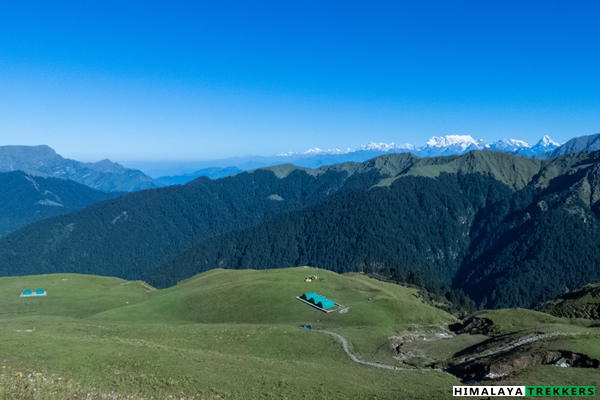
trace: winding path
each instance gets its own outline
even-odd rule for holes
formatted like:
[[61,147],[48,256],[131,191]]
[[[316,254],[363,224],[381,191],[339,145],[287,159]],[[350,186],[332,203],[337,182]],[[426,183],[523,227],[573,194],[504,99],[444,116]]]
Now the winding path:
[[442,371],[439,369],[431,369],[429,368],[425,369],[409,368],[405,368],[389,365],[363,361],[349,351],[348,341],[342,336],[338,334],[329,331],[321,330],[315,330],[318,332],[322,332],[331,335],[335,337],[342,342],[344,350],[353,361],[362,364],[385,369],[403,371]]

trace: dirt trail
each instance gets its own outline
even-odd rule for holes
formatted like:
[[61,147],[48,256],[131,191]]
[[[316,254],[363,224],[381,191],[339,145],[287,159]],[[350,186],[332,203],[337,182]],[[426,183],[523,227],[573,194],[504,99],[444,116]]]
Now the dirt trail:
[[335,337],[342,342],[344,350],[353,361],[358,363],[375,367],[380,368],[393,370],[404,371],[442,371],[439,369],[434,369],[426,368],[428,369],[409,368],[405,368],[389,365],[371,362],[363,361],[350,352],[347,340],[342,336],[338,334],[329,331],[321,330],[316,330],[317,332],[321,332],[326,333]]

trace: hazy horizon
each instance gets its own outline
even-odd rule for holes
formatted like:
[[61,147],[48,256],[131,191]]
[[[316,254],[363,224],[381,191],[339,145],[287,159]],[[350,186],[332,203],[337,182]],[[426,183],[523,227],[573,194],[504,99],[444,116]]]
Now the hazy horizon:
[[366,6],[356,2],[277,4],[258,2],[174,5],[164,2],[148,2],[142,7],[118,2],[55,4],[23,1],[4,5],[0,20],[0,145],[48,145],[64,157],[85,161],[109,159],[127,166],[139,162],[189,162],[249,155],[267,156],[288,151],[301,152],[311,148],[356,148],[369,142],[424,144],[432,136],[467,135],[488,141],[514,137],[535,144],[544,134],[559,142],[600,131],[600,75],[596,71],[600,55],[600,28],[595,20],[600,11],[600,3],[555,1],[507,2],[375,2]]

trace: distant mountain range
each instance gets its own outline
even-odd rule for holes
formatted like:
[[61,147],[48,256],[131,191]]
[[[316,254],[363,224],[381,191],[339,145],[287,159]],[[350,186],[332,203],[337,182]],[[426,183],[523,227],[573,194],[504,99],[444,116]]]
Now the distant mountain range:
[[[379,143],[372,142],[353,150],[329,149],[325,150],[317,148],[313,148],[301,153],[289,152],[277,154],[269,157],[257,156],[238,157],[194,163],[198,171],[182,174],[174,173],[170,176],[159,176],[156,180],[166,185],[173,184],[183,184],[201,176],[205,176],[214,179],[235,174],[242,171],[289,163],[302,167],[317,168],[326,165],[332,165],[350,161],[355,162],[363,162],[369,159],[386,154],[397,153],[410,153],[420,157],[429,157],[462,154],[472,150],[485,150],[500,151],[516,155],[544,158],[552,151],[558,148],[560,144],[545,136],[534,145],[529,144],[522,140],[508,139],[499,140],[489,144],[481,140],[476,140],[468,135],[451,135],[440,137],[433,136],[423,147],[417,147],[411,144]],[[157,170],[153,175],[161,175]]]
[[20,170],[57,178],[68,179],[104,192],[128,192],[160,187],[162,185],[140,171],[126,168],[107,159],[94,163],[86,163],[64,158],[59,155],[51,148],[45,145],[37,146],[0,146],[0,172]]
[[595,135],[584,136],[578,137],[571,139],[558,148],[552,151],[548,156],[551,157],[557,157],[562,155],[584,151],[595,151],[600,150],[600,134],[593,134]]
[[96,190],[70,180],[61,179],[26,173],[21,171],[0,173],[0,236],[4,236],[31,223],[50,217],[69,213],[86,207],[97,202],[119,196],[122,193],[107,193]]
[[259,156],[245,156],[214,160],[173,164],[170,168],[154,169],[148,163],[145,169],[153,178],[138,170],[124,167],[109,160],[104,160],[94,163],[86,163],[63,158],[48,146],[0,146],[0,171],[9,171],[16,170],[33,171],[55,177],[70,179],[105,192],[120,191],[129,192],[175,184],[183,184],[202,176],[217,179],[253,169],[289,163],[302,167],[313,168],[347,162],[362,162],[381,155],[395,153],[410,153],[420,157],[429,157],[462,154],[472,150],[489,150],[530,157],[545,158],[586,150],[591,151],[600,149],[600,135],[585,136],[573,139],[561,146],[546,135],[533,145],[521,140],[513,139],[504,139],[489,143],[475,139],[468,135],[450,135],[441,137],[433,136],[424,146],[418,147],[412,144],[376,143],[372,142],[353,150],[330,149],[326,150],[315,148],[300,153],[290,152],[277,154],[269,157]]
[[259,156],[246,156],[199,162],[193,164],[197,171],[186,173],[180,173],[185,167],[171,169],[171,176],[160,176],[164,171],[155,171],[152,175],[159,176],[156,180],[164,185],[179,184],[184,184],[200,176],[205,176],[215,179],[236,174],[243,171],[289,163],[302,167],[313,168],[347,162],[362,162],[382,155],[396,153],[410,153],[420,157],[430,157],[463,154],[472,150],[481,150],[498,151],[519,156],[533,157],[543,159],[576,152],[600,150],[600,134],[573,138],[562,145],[545,135],[536,143],[532,145],[524,141],[516,139],[503,139],[488,143],[481,140],[476,140],[469,135],[452,135],[439,137],[435,136],[428,140],[426,144],[420,147],[411,144],[377,143],[372,142],[354,149],[325,149],[313,148],[303,152],[292,152],[280,153],[269,157]]
[[351,162],[311,169],[286,164],[247,172],[216,180],[201,177],[187,184],[126,194],[70,214],[36,222],[0,240],[0,275],[21,275],[60,272],[77,272],[144,280],[158,287],[170,286],[197,273],[214,268],[257,269],[312,265],[340,272],[359,271],[375,273],[422,286],[461,290],[486,308],[529,306],[588,283],[600,281],[600,235],[600,152],[581,152],[544,160],[507,154],[500,151],[473,151],[466,154],[442,157],[420,158],[409,153],[384,155],[359,164]]
[[469,135],[449,135],[440,137],[434,136],[422,147],[417,147],[413,144],[377,143],[372,142],[366,145],[363,145],[354,150],[348,149],[344,150],[336,149],[323,150],[318,148],[313,148],[301,153],[290,152],[278,154],[275,156],[284,157],[312,157],[318,155],[341,155],[366,151],[374,151],[384,153],[401,153],[406,152],[411,153],[420,157],[426,157],[441,156],[455,154],[461,154],[473,150],[495,150],[517,155],[537,156],[545,154],[559,147],[560,144],[545,136],[534,145],[531,145],[524,141],[513,139],[503,139],[491,143],[487,143],[482,140],[476,140]]
[[236,167],[228,167],[224,168],[216,167],[210,167],[190,173],[174,176],[164,176],[156,178],[156,181],[166,186],[178,184],[184,184],[199,177],[204,176],[210,179],[217,179],[237,174],[244,171]]

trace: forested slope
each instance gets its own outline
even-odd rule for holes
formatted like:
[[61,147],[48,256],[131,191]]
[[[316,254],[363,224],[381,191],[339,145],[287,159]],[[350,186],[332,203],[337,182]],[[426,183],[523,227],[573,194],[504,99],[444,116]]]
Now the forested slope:
[[73,181],[20,171],[0,173],[0,236],[4,236],[31,223],[55,216],[69,213],[101,201],[119,196],[121,193],[105,193],[88,187]]
[[132,193],[69,215],[37,223],[0,241],[0,268],[3,275],[57,272],[80,272],[147,280],[158,287],[169,286],[197,273],[217,267],[262,269],[309,264],[339,272],[354,271],[374,272],[398,281],[461,290],[486,307],[528,306],[588,283],[600,281],[600,242],[598,213],[600,204],[599,153],[579,153],[543,161],[494,152],[476,151],[464,155],[421,159],[409,154],[391,154],[361,163],[345,163],[314,170],[285,165],[252,171],[213,181],[203,177],[186,185]]
[[[520,190],[514,190],[491,174],[475,173],[472,164],[462,165],[459,173],[439,172],[440,166],[435,166],[436,178],[410,175],[424,175],[428,168],[419,167],[398,179],[388,179],[389,186],[374,187],[366,191],[339,194],[316,206],[276,217],[260,226],[207,239],[145,277],[156,284],[166,284],[165,277],[176,280],[216,266],[228,268],[273,268],[307,264],[316,265],[339,272],[358,271],[374,272],[398,281],[464,291],[478,303],[490,307],[529,306],[590,282],[600,281],[600,227],[598,217],[600,192],[598,153],[582,153],[540,164],[540,168]],[[493,163],[506,177],[517,170],[513,167],[506,171]],[[505,180],[517,187],[520,179]]]
[[[297,209],[320,201],[330,194],[349,186],[367,187],[375,182],[377,172],[349,176],[346,171],[325,171],[317,176],[284,166],[274,171],[261,170],[215,181],[202,177],[186,185],[131,193],[68,215],[52,218],[32,225],[0,241],[0,274],[15,275],[60,272],[92,273],[134,279],[141,276],[151,267],[165,262],[204,238],[261,223],[280,213]],[[276,177],[280,170],[289,172],[284,180]]]

